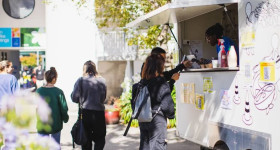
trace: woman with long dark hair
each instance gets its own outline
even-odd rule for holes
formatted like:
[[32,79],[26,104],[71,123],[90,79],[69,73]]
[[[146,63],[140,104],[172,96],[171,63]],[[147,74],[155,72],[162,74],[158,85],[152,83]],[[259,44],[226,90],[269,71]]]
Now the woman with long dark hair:
[[[165,150],[167,145],[166,141],[167,135],[167,118],[171,119],[175,117],[174,103],[172,99],[169,85],[165,79],[162,75],[163,74],[165,59],[159,54],[151,54],[146,60],[143,68],[141,76],[142,78],[140,82],[141,85],[148,85],[148,90],[150,94],[152,111],[153,116],[156,115],[151,122],[143,122],[139,123],[140,129],[140,150]],[[135,99],[139,84],[133,86],[132,100]],[[132,103],[132,107],[134,108],[135,103]],[[159,110],[159,113],[155,113]]]
[[82,108],[80,113],[82,113],[82,119],[87,135],[88,143],[82,146],[82,150],[92,150],[92,140],[94,143],[94,150],[102,150],[105,145],[106,128],[105,119],[105,111],[104,113],[105,108],[104,103],[106,96],[106,90],[105,79],[98,75],[95,63],[91,61],[86,61],[83,67],[83,77],[81,77],[75,82],[73,93],[72,91],[71,97],[73,102],[78,103],[81,99]]

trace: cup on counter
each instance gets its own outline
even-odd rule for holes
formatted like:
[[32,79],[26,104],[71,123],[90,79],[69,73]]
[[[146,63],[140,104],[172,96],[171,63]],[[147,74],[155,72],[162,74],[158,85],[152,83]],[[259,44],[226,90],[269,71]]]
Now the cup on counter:
[[218,60],[212,60],[212,67],[214,68],[218,68]]

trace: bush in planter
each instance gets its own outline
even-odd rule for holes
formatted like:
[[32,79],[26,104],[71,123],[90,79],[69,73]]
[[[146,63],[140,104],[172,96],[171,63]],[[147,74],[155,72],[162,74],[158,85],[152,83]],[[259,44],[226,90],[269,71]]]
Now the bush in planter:
[[107,105],[105,107],[105,119],[107,124],[114,124],[119,123],[120,118],[119,114],[120,108],[120,100],[118,98],[114,97],[112,97],[112,95],[106,103]]

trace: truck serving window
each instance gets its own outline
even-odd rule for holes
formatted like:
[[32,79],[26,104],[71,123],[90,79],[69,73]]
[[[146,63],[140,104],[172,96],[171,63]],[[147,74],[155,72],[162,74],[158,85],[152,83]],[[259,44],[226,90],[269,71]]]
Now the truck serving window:
[[190,71],[212,71],[239,70],[239,57],[238,18],[238,4],[233,4],[227,5],[221,4],[222,7],[213,11],[205,13],[201,15],[182,21],[178,24],[180,29],[179,33],[181,34],[181,40],[179,40],[181,43],[180,58],[186,55],[188,59],[193,61],[192,69],[187,70]]

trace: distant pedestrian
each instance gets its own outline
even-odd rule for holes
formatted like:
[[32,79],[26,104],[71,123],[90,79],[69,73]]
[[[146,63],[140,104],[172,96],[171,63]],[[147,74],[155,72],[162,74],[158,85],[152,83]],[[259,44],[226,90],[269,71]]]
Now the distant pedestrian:
[[37,88],[38,88],[44,85],[44,70],[41,65],[38,65],[38,67],[36,71],[36,84]]
[[[140,82],[142,86],[148,85],[148,90],[150,94],[151,99],[152,111],[153,116],[157,114],[151,122],[139,122],[140,130],[140,150],[166,150],[167,145],[166,141],[167,135],[167,118],[172,119],[175,117],[174,103],[172,99],[169,85],[163,75],[164,65],[164,58],[159,54],[151,54],[146,60],[142,72],[141,76],[142,78]],[[138,88],[138,84],[134,84],[132,91],[132,108],[134,111],[135,104],[134,100],[137,94]],[[159,113],[156,114],[156,110],[160,110]]]
[[63,122],[67,123],[69,119],[69,117],[67,113],[68,112],[68,108],[66,100],[64,94],[62,90],[54,86],[57,80],[57,73],[54,67],[51,67],[45,74],[45,76],[47,83],[46,85],[39,88],[38,88],[36,92],[45,99],[51,109],[52,113],[51,114],[51,121],[47,124],[51,126],[51,130],[47,130],[40,128],[40,123],[43,123],[39,121],[38,120],[37,127],[38,133],[43,136],[49,136],[53,138],[59,145],[60,143],[60,139],[61,131],[63,127]]
[[13,74],[14,69],[13,64],[11,61],[8,61],[7,73],[12,74]]
[[31,76],[26,74],[28,73],[25,72],[25,71],[22,73],[22,77],[20,81],[23,89],[28,89],[32,87],[31,80],[32,82],[31,78]]
[[[78,103],[81,99],[82,107],[82,116],[84,127],[87,133],[88,143],[82,146],[82,150],[92,150],[92,140],[94,143],[94,150],[103,150],[105,143],[106,129],[105,118],[105,114],[104,110],[105,108],[104,103],[106,96],[106,90],[105,79],[98,75],[96,68],[96,64],[91,61],[86,61],[83,67],[83,77],[81,77],[75,82],[73,93],[72,91],[71,97],[73,102]],[[80,115],[80,110],[79,113]]]
[[0,64],[0,101],[1,99],[4,95],[11,95],[15,93],[15,92],[19,90],[19,86],[17,80],[15,76],[8,73],[8,68],[9,66],[8,61],[1,61]]

